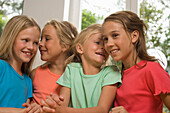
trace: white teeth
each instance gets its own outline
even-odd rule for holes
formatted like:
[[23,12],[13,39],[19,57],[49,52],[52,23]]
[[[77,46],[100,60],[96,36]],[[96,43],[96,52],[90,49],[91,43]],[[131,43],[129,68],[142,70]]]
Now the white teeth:
[[114,53],[115,53],[119,50],[115,50],[110,52],[111,54]]
[[31,53],[26,53],[27,55],[31,55]]

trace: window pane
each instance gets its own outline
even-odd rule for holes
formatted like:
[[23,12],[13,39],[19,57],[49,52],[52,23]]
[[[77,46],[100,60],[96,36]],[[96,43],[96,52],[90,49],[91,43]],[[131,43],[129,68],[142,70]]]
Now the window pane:
[[[125,10],[126,2],[126,0],[82,0],[82,27],[83,27],[82,29],[87,27],[89,25],[93,23],[102,23],[104,18],[117,11],[124,10]],[[88,20],[87,16],[88,16],[92,17],[91,21],[90,19]],[[87,23],[86,24],[86,25],[83,24]]]
[[143,19],[148,26],[149,30],[148,31],[148,39],[149,39],[148,43],[147,43],[150,48],[155,48],[162,51],[165,55],[167,59],[168,63],[168,65],[166,69],[169,73],[170,71],[170,36],[170,0],[139,0],[140,6],[140,17],[143,18]]

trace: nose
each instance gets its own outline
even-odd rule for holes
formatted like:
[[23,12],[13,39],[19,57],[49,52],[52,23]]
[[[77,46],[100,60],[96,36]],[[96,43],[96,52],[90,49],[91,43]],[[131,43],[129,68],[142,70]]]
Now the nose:
[[43,47],[44,45],[44,43],[42,39],[39,44],[39,47]]
[[32,46],[34,46],[32,42],[28,42],[30,43],[27,43],[27,47],[29,50],[33,50],[34,47]]
[[106,42],[105,45],[106,46],[111,47],[109,46],[114,46],[114,40],[112,38],[108,38],[107,44]]

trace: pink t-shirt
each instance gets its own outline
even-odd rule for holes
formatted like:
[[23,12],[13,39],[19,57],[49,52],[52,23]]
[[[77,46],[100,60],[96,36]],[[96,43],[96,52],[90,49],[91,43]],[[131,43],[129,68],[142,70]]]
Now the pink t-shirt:
[[[144,61],[139,62],[137,67],[136,65],[124,71],[122,83],[122,87],[118,88],[115,102],[115,106],[124,106],[126,110],[130,113],[162,113],[163,104],[159,96],[160,93],[170,93],[170,77],[166,71],[157,63],[155,62],[148,61],[142,60]],[[144,66],[145,67],[140,67],[140,66]]]
[[56,85],[56,81],[62,76],[60,75],[56,75],[58,74],[53,73],[49,70],[48,66],[44,66],[46,67],[41,68],[43,67],[38,67],[36,70],[34,79],[33,84],[33,102],[38,102],[36,103],[40,104],[41,99],[45,99],[48,94],[49,96],[49,93],[54,93],[59,94],[59,93],[61,86],[57,84]]

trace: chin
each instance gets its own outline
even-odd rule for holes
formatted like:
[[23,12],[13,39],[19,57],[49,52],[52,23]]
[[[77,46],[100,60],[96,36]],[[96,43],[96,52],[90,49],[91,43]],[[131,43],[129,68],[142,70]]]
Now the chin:
[[23,60],[23,63],[27,63],[31,61],[29,60]]
[[113,61],[120,61],[122,59],[117,58],[113,58],[112,56]]

